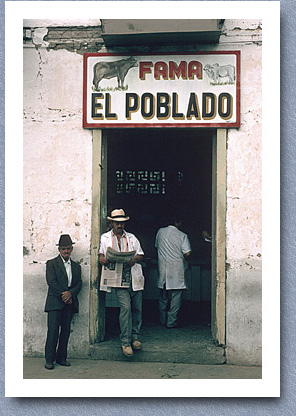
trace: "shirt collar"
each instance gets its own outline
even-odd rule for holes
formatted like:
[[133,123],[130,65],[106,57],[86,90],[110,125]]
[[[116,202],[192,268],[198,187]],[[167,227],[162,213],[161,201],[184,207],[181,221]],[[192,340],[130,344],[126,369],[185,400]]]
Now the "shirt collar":
[[61,255],[60,256],[64,264],[68,263],[71,264],[71,260],[69,257],[68,261],[65,261]]
[[[126,237],[126,233],[124,229],[123,232],[123,233],[121,237],[127,238]],[[113,236],[116,237],[115,232],[114,234],[113,228],[111,231]]]

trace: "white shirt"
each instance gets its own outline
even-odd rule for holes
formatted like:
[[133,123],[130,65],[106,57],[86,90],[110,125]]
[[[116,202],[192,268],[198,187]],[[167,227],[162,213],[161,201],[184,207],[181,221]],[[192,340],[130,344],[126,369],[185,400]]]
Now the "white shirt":
[[112,248],[118,251],[127,252],[128,250],[127,238],[125,230],[123,230],[123,232],[120,238],[120,244],[119,244],[117,236],[114,234],[113,230],[111,230],[112,244]]
[[165,283],[167,289],[186,289],[185,275],[186,263],[184,259],[184,254],[191,251],[191,246],[187,235],[174,226],[170,226],[160,229],[156,235],[155,246],[158,251],[158,263],[159,273],[157,285],[159,288],[163,288]]
[[67,273],[68,279],[68,287],[70,287],[72,283],[72,277],[71,262],[70,257],[68,261],[65,261],[61,255],[61,257],[62,259]]
[[[132,288],[134,291],[143,290],[144,288],[144,278],[141,264],[136,263],[131,269],[132,281]],[[139,241],[133,234],[129,233],[124,230],[122,239],[126,241],[122,241],[127,244],[127,251],[136,251],[136,255],[145,255],[142,249]],[[116,248],[116,243],[117,237],[113,238],[114,236],[113,230],[109,231],[109,232],[102,234],[100,243],[99,254],[103,254],[106,255],[107,250],[108,246],[118,250],[118,245]],[[101,285],[99,290],[110,291],[111,289]],[[121,251],[126,251],[123,247],[123,243],[121,243]]]

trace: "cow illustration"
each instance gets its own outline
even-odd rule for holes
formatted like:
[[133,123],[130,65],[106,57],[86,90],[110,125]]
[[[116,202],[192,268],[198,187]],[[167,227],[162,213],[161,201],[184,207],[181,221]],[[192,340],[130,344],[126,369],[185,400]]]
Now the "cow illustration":
[[236,78],[235,75],[235,68],[233,65],[227,64],[229,65],[220,66],[220,65],[216,63],[212,65],[208,64],[205,65],[204,70],[207,74],[209,78],[215,82],[218,82],[220,78],[228,77],[228,81],[230,82],[234,82]]
[[118,87],[123,89],[124,85],[124,81],[128,71],[133,67],[139,66],[136,59],[132,57],[120,60],[113,62],[107,62],[105,61],[96,63],[94,66],[94,71],[93,84],[95,89],[98,90],[99,84],[102,79],[110,79],[117,76]]

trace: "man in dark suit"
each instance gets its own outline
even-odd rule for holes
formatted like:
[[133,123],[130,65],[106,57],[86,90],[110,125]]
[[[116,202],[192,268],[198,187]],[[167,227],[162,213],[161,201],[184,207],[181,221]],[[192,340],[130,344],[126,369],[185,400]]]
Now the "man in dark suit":
[[45,347],[45,359],[46,361],[45,368],[49,370],[54,369],[54,361],[63,366],[71,366],[67,359],[67,349],[70,332],[71,321],[74,313],[78,313],[79,307],[77,296],[82,286],[81,275],[81,268],[79,264],[70,259],[74,244],[68,234],[65,234],[60,237],[58,245],[59,255],[55,258],[47,261],[46,266],[46,279],[48,286],[48,292],[45,307],[45,311],[49,315],[47,320],[48,326],[47,337]]

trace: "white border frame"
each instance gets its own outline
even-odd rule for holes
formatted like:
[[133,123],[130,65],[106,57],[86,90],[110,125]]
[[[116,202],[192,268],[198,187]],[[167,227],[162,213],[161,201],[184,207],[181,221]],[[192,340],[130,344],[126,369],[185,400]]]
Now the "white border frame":
[[[195,15],[200,18],[252,19],[257,18],[263,19],[263,253],[263,376],[261,380],[132,380],[120,384],[120,397],[278,397],[280,393],[280,115],[280,2],[276,1],[249,2],[245,1],[213,2],[191,2],[175,2],[134,2],[134,8],[130,1],[126,9],[124,2],[72,2],[71,7],[68,2],[59,2],[58,13],[59,19],[88,18],[92,16],[119,18],[155,18],[155,6],[158,18],[191,18]],[[22,229],[22,109],[22,33],[23,19],[41,19],[44,15],[48,19],[55,19],[57,15],[56,2],[14,2],[6,2],[6,25],[5,29],[6,41],[6,101],[6,204],[6,278],[5,282],[6,288],[6,397],[113,397],[114,385],[119,380],[24,380],[22,372],[23,365],[22,348],[23,321],[22,310]]]

